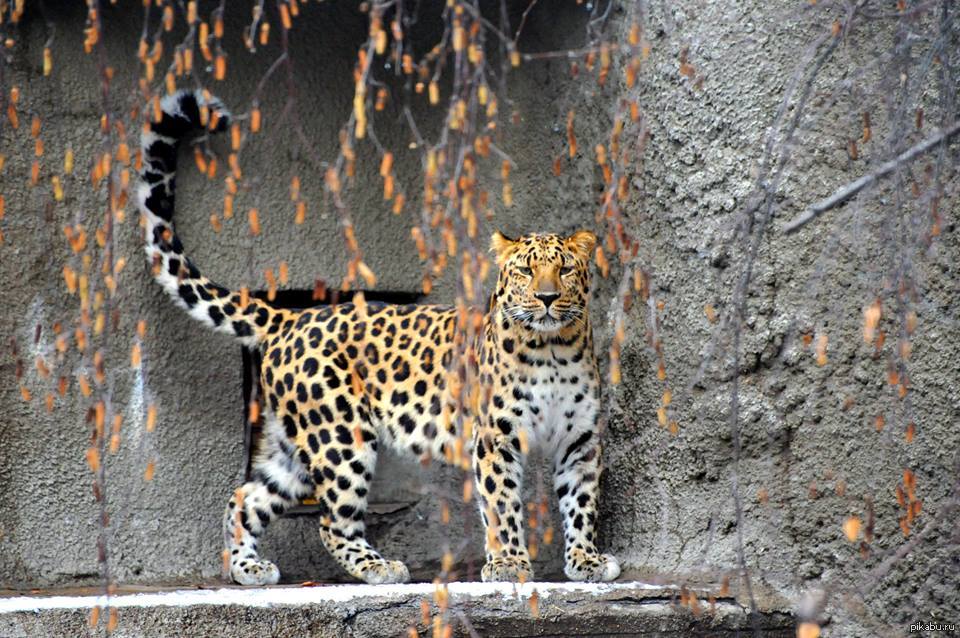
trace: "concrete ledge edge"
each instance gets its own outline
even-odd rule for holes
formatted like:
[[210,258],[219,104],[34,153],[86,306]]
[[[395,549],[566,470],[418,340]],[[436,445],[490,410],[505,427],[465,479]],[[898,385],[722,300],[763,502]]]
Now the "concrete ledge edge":
[[[326,603],[346,603],[361,599],[396,600],[433,595],[439,586],[432,583],[415,583],[396,585],[370,585],[364,584],[258,587],[254,588],[226,587],[215,589],[176,589],[170,591],[120,594],[108,597],[104,595],[25,595],[0,598],[0,614],[47,610],[90,609],[96,607],[139,608],[151,607],[234,606],[262,608],[284,605],[304,605]],[[447,584],[448,595],[458,600],[498,596],[503,598],[520,600],[529,599],[535,591],[541,600],[557,594],[585,594],[593,596],[606,596],[612,594],[636,594],[647,596],[675,591],[672,587],[633,581],[608,583],[566,583],[532,582],[521,584],[505,583],[457,582]]]

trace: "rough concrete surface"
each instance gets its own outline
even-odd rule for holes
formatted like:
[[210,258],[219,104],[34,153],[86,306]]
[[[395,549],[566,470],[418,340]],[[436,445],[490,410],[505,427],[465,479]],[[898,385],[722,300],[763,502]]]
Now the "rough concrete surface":
[[[792,237],[774,230],[761,243],[749,298],[740,361],[741,456],[737,464],[729,425],[729,365],[709,365],[701,382],[693,382],[720,324],[709,323],[703,307],[711,303],[722,317],[727,310],[744,251],[729,244],[763,152],[763,141],[805,46],[826,27],[808,24],[794,1],[654,3],[646,20],[652,54],[629,91],[619,75],[605,90],[569,77],[567,60],[526,63],[511,75],[510,92],[520,120],[500,142],[514,160],[514,204],[484,226],[512,233],[594,227],[601,182],[590,160],[595,144],[607,141],[617,98],[637,98],[652,137],[630,176],[636,193],[624,208],[627,220],[644,243],[640,258],[652,274],[677,436],[658,426],[656,412],[664,387],[645,341],[646,307],[636,303],[622,355],[624,383],[604,393],[611,414],[606,431],[600,543],[624,562],[625,574],[717,580],[729,576],[733,596],[747,605],[745,584],[738,577],[735,476],[743,509],[742,547],[765,610],[790,608],[810,589],[826,583],[844,593],[832,599],[824,632],[838,637],[905,631],[916,617],[960,622],[960,553],[955,512],[927,530],[905,558],[880,579],[870,578],[885,556],[904,543],[894,491],[905,468],[915,471],[922,508],[914,539],[952,493],[960,434],[956,208],[943,209],[942,235],[916,266],[922,297],[910,365],[909,415],[885,382],[886,356],[872,357],[860,334],[863,311],[890,268],[888,251],[866,230],[851,243],[844,230],[865,227],[877,212],[877,199],[834,211]],[[125,368],[127,346],[116,348],[115,407],[125,415],[122,450],[108,461],[110,577],[121,583],[194,582],[220,575],[221,520],[225,500],[243,478],[240,349],[229,339],[197,328],[155,285],[142,261],[134,219],[119,228],[119,253],[127,256],[118,302],[125,310],[116,340],[128,344],[138,318],[148,322],[144,375]],[[60,228],[80,213],[100,215],[104,193],[92,192],[85,168],[65,180],[66,199],[52,206],[48,188],[29,188],[29,168],[34,152],[28,126],[0,129],[6,214],[0,248],[0,337],[16,337],[33,401],[23,402],[10,356],[0,357],[0,588],[61,587],[99,582],[97,510],[84,457],[89,434],[77,392],[48,415],[41,400],[49,386],[30,363],[37,352],[51,352],[53,321],[69,321],[77,314],[59,271],[70,256]],[[237,211],[257,205],[266,231],[254,242],[240,214],[218,234],[209,226],[223,191],[189,169],[179,181],[177,228],[194,259],[215,281],[264,288],[263,271],[284,260],[291,264],[291,288],[310,288],[316,276],[339,282],[346,259],[335,212],[323,204],[320,174],[287,127],[269,119],[280,112],[285,89],[272,80],[262,97],[267,132],[244,151],[244,172],[257,176],[257,187],[238,198]],[[82,54],[83,7],[46,7],[55,35],[51,78],[42,77],[46,21],[30,10],[8,80],[22,89],[21,115],[42,113],[46,157],[58,163],[69,144],[79,157],[92,158],[101,107],[94,60]],[[438,490],[459,491],[459,472],[411,466],[387,457],[373,488],[372,539],[386,556],[407,561],[415,575],[429,580],[447,546],[457,551],[462,574],[478,573],[482,545],[474,505],[454,506],[449,530],[439,520]],[[311,3],[290,40],[301,94],[297,105],[318,158],[335,158],[338,129],[350,114],[355,50],[366,36],[366,18],[351,4]],[[789,178],[780,187],[777,226],[885,156],[879,140],[851,162],[844,148],[861,109],[852,90],[805,130]],[[411,215],[393,216],[381,198],[377,164],[370,146],[359,148],[357,185],[347,194],[366,261],[378,273],[380,290],[418,290],[422,276],[413,243],[408,242]],[[343,576],[326,555],[311,517],[290,517],[271,525],[263,553],[280,565],[285,581],[337,580]],[[540,3],[529,15],[521,50],[551,50],[582,45],[587,8],[574,2]],[[104,7],[105,41],[117,86],[134,87],[141,7]],[[275,43],[253,55],[227,40],[231,73],[217,90],[242,112],[276,54]],[[277,627],[323,633],[343,621],[322,606],[276,609],[272,616],[247,611],[249,634],[295,635]],[[881,21],[860,47],[841,47],[816,87],[829,87],[889,40],[893,26]],[[177,612],[137,611],[130,624],[155,636],[220,613],[202,607]],[[66,610],[53,616],[18,616],[23,635],[81,634],[84,614]],[[865,558],[840,528],[849,515],[866,517],[864,498],[873,499],[875,538]],[[566,113],[574,108],[581,156],[555,178],[549,168],[564,153]],[[611,339],[605,315],[615,282],[598,280],[594,313],[601,350]],[[402,150],[410,140],[398,111],[377,121],[380,142]],[[287,184],[295,173],[311,203],[307,225],[293,225]],[[798,335],[827,328],[830,334],[829,365],[818,366]],[[413,154],[398,157],[398,183],[409,185],[415,208],[420,176]],[[478,604],[469,613],[491,631],[481,635],[526,635],[527,628],[493,633],[498,611]],[[561,571],[559,548],[542,548],[537,576],[553,576]],[[145,402],[157,401],[160,411],[156,434],[147,435],[141,413]],[[702,77],[699,89],[678,72],[681,48]],[[611,609],[583,600],[579,622],[591,623]],[[429,133],[439,116],[422,102],[413,111]],[[444,303],[455,295],[451,277],[440,282],[431,298]],[[227,33],[240,33],[248,12],[227,12]],[[424,17],[418,36],[428,43],[438,24]],[[158,458],[154,481],[141,479],[147,457]],[[134,103],[132,92],[112,96],[125,109]],[[908,417],[916,423],[916,439],[903,439]],[[396,618],[408,618],[414,604],[397,607]],[[877,432],[874,418],[884,413],[888,426]]]
[[[279,638],[305,636],[371,638],[404,634],[410,627],[424,633],[432,630],[421,618],[421,601],[429,601],[436,591],[432,584],[388,586],[340,585],[335,587],[197,590],[187,590],[117,596],[111,601],[118,611],[118,636],[176,637],[186,635],[217,635],[241,638],[270,635]],[[626,582],[611,585],[528,583],[520,587],[508,584],[451,583],[448,603],[471,620],[469,630],[462,624],[454,636],[468,636],[470,631],[492,638],[597,635],[616,637],[709,635],[734,636],[748,628],[765,637],[793,636],[793,620],[789,614],[768,614],[753,624],[746,608],[726,598],[692,611],[676,605],[678,590]],[[9,599],[0,603],[0,635],[11,638],[26,638],[64,630],[83,633],[92,607],[100,602],[95,596]],[[436,613],[436,599],[430,609]]]

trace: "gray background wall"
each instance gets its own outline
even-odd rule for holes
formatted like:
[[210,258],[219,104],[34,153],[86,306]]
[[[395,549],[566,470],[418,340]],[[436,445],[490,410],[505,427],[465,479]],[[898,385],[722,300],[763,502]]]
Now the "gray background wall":
[[[706,303],[725,313],[744,253],[731,238],[762,153],[762,144],[800,53],[822,27],[808,24],[791,2],[754,2],[654,6],[646,25],[653,51],[632,91],[618,78],[611,90],[569,78],[566,61],[529,62],[511,75],[510,90],[522,124],[508,128],[501,145],[516,161],[513,208],[498,210],[492,224],[508,233],[593,227],[600,177],[593,172],[591,148],[608,137],[615,98],[636,97],[652,134],[631,178],[637,192],[625,210],[663,306],[660,325],[679,435],[658,427],[654,413],[663,388],[644,338],[645,308],[635,304],[623,356],[625,383],[604,393],[609,405],[601,542],[625,562],[627,575],[700,580],[734,574],[737,565],[728,379],[722,367],[709,366],[702,382],[691,384],[716,327],[703,316]],[[851,212],[834,212],[794,237],[772,232],[760,247],[742,346],[740,491],[744,509],[744,551],[755,576],[790,601],[821,580],[850,588],[866,581],[886,551],[902,543],[894,490],[904,467],[915,470],[926,524],[954,488],[960,409],[956,292],[958,247],[955,204],[944,208],[943,235],[917,266],[923,294],[911,366],[911,402],[918,433],[912,445],[904,443],[904,419],[885,382],[885,357],[871,358],[860,337],[861,307],[871,299],[888,266],[870,228],[848,241]],[[22,88],[21,119],[34,112],[42,114],[46,181],[69,143],[79,156],[63,202],[50,206],[49,187],[29,188],[30,126],[1,130],[8,165],[0,178],[7,205],[0,256],[0,335],[18,340],[33,401],[21,400],[10,355],[0,361],[0,587],[65,586],[97,582],[97,510],[83,456],[89,434],[77,388],[48,415],[41,400],[49,385],[32,368],[33,353],[53,350],[52,323],[76,317],[76,300],[65,293],[59,269],[69,256],[60,228],[81,212],[90,220],[103,210],[103,195],[89,188],[82,158],[92,158],[101,108],[93,60],[81,54],[83,10],[62,8],[47,15],[56,27],[53,77],[43,79],[39,63],[47,27],[37,14],[28,13],[10,80]],[[215,579],[220,571],[220,517],[225,500],[242,479],[242,416],[239,348],[228,339],[199,329],[163,296],[143,265],[132,214],[117,233],[127,262],[118,302],[123,309],[114,354],[113,401],[125,415],[122,450],[108,463],[110,573],[120,582],[192,582]],[[176,223],[189,251],[208,275],[229,286],[263,287],[262,271],[284,259],[291,265],[291,288],[310,288],[317,275],[335,283],[343,274],[345,255],[335,213],[321,203],[322,181],[287,127],[275,125],[285,91],[278,77],[265,94],[266,131],[243,155],[244,173],[257,176],[255,188],[237,199],[237,216],[216,235],[208,222],[223,193],[184,163]],[[466,527],[473,538],[462,556],[481,556],[474,506],[456,507],[449,532],[441,528],[435,488],[460,491],[454,470],[412,468],[386,458],[373,493],[380,507],[369,522],[379,548],[426,579],[434,573],[446,543],[458,548]],[[338,128],[350,113],[354,54],[366,33],[366,16],[336,2],[307,6],[292,38],[303,122],[320,158],[335,157]],[[873,619],[903,626],[915,613],[957,619],[960,556],[955,514],[940,522],[862,603],[832,608],[836,618],[867,633]],[[852,90],[807,130],[778,202],[783,220],[862,172],[885,149],[879,140],[852,163],[844,149],[860,108]],[[383,290],[418,290],[421,270],[409,236],[410,212],[394,217],[381,199],[377,163],[368,145],[359,149],[357,185],[348,193],[361,247]],[[310,516],[284,519],[271,526],[264,549],[290,581],[342,578],[323,550]],[[543,3],[530,14],[521,50],[551,50],[582,45],[587,8],[572,3]],[[133,56],[142,23],[141,9],[104,8],[105,40],[121,104],[130,104],[138,70]],[[252,56],[237,45],[247,12],[228,12],[229,80],[216,89],[226,103],[242,110],[277,51],[274,44]],[[889,24],[862,36],[870,46],[841,48],[817,85],[825,91],[893,37]],[[850,513],[864,516],[864,496],[874,499],[876,539],[866,560],[842,537],[841,524]],[[565,113],[576,108],[581,159],[553,178],[551,160],[565,151]],[[818,368],[796,333],[826,326],[831,334],[830,365]],[[148,321],[144,378],[125,367],[128,340],[139,318]],[[287,185],[299,173],[310,208],[307,225],[295,228]],[[601,349],[610,342],[605,315],[614,282],[600,281],[594,311]],[[377,135],[389,148],[403,149],[410,139],[398,120],[378,119]],[[419,190],[415,154],[398,156],[398,183]],[[677,72],[681,46],[705,80],[697,90]],[[264,234],[251,241],[242,212],[256,204],[262,213]],[[156,434],[145,433],[141,407],[154,400],[160,409]],[[560,574],[557,547],[543,551],[539,575]],[[431,43],[439,27],[425,10],[417,36]],[[427,129],[438,126],[438,113],[419,103],[414,112]],[[436,302],[453,299],[450,278],[437,285]],[[141,480],[146,458],[158,458],[155,480]],[[859,212],[865,220],[881,206],[870,199]],[[878,434],[872,421],[881,411],[888,425]]]

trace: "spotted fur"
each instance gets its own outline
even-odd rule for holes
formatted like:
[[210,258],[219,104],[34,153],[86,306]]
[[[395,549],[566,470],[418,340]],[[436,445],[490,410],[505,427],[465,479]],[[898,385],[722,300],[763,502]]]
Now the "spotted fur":
[[143,137],[144,170],[138,199],[145,220],[147,251],[155,277],[176,303],[205,324],[260,349],[262,356],[261,384],[264,394],[264,442],[254,462],[251,480],[238,489],[225,508],[223,530],[231,578],[241,584],[274,584],[280,579],[277,566],[259,556],[259,540],[269,523],[304,497],[313,496],[321,506],[320,539],[339,564],[354,577],[370,583],[404,582],[410,575],[402,562],[386,560],[366,541],[364,524],[369,488],[381,444],[418,459],[450,460],[461,436],[456,423],[466,421],[474,434],[470,445],[481,514],[487,533],[483,580],[525,580],[534,576],[524,537],[521,491],[524,460],[530,448],[540,448],[553,459],[554,482],[564,523],[566,574],[573,580],[611,580],[619,574],[617,559],[597,552],[595,533],[600,453],[597,431],[598,375],[587,308],[590,291],[590,258],[596,238],[585,230],[566,237],[542,233],[511,240],[498,233],[491,240],[500,272],[478,348],[483,397],[477,414],[460,414],[446,375],[455,353],[456,311],[446,306],[360,303],[295,312],[276,308],[210,282],[186,256],[172,226],[178,141],[205,122],[216,121],[218,129],[228,126],[229,115],[215,99],[207,102],[197,93],[183,92],[162,100],[163,117]]

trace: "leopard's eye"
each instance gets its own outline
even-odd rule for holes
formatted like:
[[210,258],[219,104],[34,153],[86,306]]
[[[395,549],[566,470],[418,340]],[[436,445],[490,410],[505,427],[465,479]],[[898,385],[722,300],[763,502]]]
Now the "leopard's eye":
[[562,267],[561,267],[559,271],[560,276],[564,276],[573,272],[574,268],[572,267],[574,266],[566,265]]
[[518,272],[523,275],[528,277],[532,277],[532,269],[528,267],[522,266],[521,266],[517,268]]

